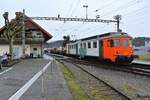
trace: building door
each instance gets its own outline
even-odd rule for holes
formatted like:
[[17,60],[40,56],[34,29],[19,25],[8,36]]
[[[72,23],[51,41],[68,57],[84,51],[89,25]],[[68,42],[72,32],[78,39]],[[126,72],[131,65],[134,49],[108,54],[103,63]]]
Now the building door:
[[19,57],[20,52],[19,47],[13,47],[13,55],[12,55],[14,59],[20,58]]
[[37,48],[33,48],[33,57],[37,57],[38,56],[38,52]]

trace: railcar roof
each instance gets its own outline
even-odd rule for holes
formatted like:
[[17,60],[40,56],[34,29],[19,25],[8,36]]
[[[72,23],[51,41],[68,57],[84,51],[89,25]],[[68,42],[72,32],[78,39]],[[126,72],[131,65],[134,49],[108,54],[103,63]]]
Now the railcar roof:
[[78,39],[82,41],[87,40],[98,38],[111,37],[116,37],[114,36],[119,37],[129,36],[127,33],[123,32],[108,32],[110,33],[106,33],[99,35],[94,36],[81,39]]
[[132,37],[130,35],[124,32],[108,32],[110,33],[106,33],[102,34],[89,37],[80,39],[73,41],[69,42],[72,43],[76,43],[78,41],[84,41],[98,38],[105,38],[118,37]]

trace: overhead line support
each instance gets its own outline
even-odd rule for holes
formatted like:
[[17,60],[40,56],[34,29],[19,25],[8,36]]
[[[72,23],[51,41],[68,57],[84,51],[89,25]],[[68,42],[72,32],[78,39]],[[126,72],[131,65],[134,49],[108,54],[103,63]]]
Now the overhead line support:
[[113,23],[118,21],[115,20],[110,20],[96,19],[92,19],[78,18],[68,18],[58,17],[60,18],[56,17],[30,17],[31,19],[38,20],[49,20],[62,21],[75,21],[88,22],[96,22],[109,23]]

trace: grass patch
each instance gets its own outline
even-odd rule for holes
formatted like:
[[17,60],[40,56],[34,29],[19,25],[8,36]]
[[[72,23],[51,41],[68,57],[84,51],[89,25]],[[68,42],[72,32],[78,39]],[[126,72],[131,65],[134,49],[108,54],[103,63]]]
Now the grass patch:
[[98,90],[94,89],[91,91],[91,93],[95,98],[95,100],[112,100],[111,96],[107,95],[106,95]]
[[74,75],[67,67],[67,66],[60,64],[64,77],[70,90],[73,95],[75,100],[90,100],[86,93],[84,91],[81,87],[79,83],[76,79]]
[[139,58],[139,60],[150,61],[150,55],[146,56],[139,56],[138,60]]
[[123,90],[127,93],[132,96],[133,95],[135,94],[137,90],[133,87],[130,85],[126,84],[125,86],[124,84]]

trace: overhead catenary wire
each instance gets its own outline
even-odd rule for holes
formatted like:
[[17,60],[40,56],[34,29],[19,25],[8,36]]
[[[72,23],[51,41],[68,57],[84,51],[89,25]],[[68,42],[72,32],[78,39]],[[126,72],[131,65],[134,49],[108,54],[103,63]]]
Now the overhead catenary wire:
[[115,11],[115,13],[123,10],[133,6],[139,3],[141,3],[135,0],[132,0],[128,2],[122,5],[121,5],[118,7],[114,9],[112,9],[112,10],[107,12],[102,15],[101,16],[101,17],[105,17],[109,15],[109,16],[113,14]]
[[112,4],[117,0],[113,0],[109,2],[101,7],[100,7],[89,12],[89,14],[96,12],[98,12],[98,11],[111,6],[108,6]]
[[67,14],[66,12],[66,17],[70,17],[69,16],[70,13],[68,13],[72,11],[71,10],[74,4],[74,0],[72,0],[72,1],[69,8]]
[[78,0],[75,6],[70,15],[70,17],[72,17],[74,13],[75,13],[78,8],[79,5],[81,1],[82,0]]
[[[126,17],[130,16],[134,14],[140,13],[142,11],[143,13],[143,10],[149,10],[150,8],[150,6],[148,5],[146,6],[145,6],[141,8],[128,12],[123,14],[124,17]],[[146,9],[147,8],[149,9]]]

